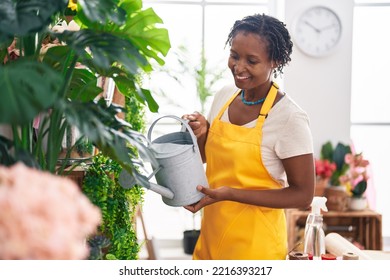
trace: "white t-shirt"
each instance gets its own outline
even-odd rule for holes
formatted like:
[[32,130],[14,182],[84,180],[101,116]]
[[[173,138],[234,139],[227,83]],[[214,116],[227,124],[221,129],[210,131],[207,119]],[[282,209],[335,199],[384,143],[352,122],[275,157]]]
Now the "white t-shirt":
[[[287,186],[286,179],[286,175],[281,160],[287,158],[299,155],[313,153],[313,141],[309,123],[309,119],[306,113],[286,94],[282,99],[277,102],[271,109],[263,125],[263,140],[261,147],[263,164],[274,179],[280,182],[283,186]],[[221,109],[224,105],[238,89],[233,85],[224,87],[216,93],[208,117],[210,125]],[[229,122],[228,111],[226,109],[221,118],[222,121]],[[244,125],[246,127],[255,127],[257,119]]]

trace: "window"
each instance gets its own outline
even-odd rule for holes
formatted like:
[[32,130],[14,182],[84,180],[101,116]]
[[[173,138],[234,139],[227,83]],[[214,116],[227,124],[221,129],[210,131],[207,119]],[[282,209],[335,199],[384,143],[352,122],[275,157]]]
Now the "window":
[[[351,138],[358,152],[362,151],[366,158],[370,160],[372,167],[376,201],[376,210],[381,213],[389,213],[390,210],[388,200],[390,196],[390,179],[388,173],[390,154],[390,115],[388,107],[390,103],[390,92],[386,82],[390,80],[388,68],[390,64],[390,38],[387,34],[390,23],[390,1],[371,1],[355,0],[353,31],[352,76],[351,115]],[[383,215],[383,236],[390,236],[390,219],[389,215]]]
[[[195,111],[201,111],[201,106],[197,92],[195,76],[200,66],[202,48],[204,51],[207,64],[206,70],[208,77],[220,72],[223,78],[211,88],[213,93],[223,85],[232,81],[230,72],[227,68],[227,60],[229,49],[225,47],[225,41],[235,20],[254,13],[268,13],[268,0],[227,1],[215,0],[182,1],[146,0],[142,2],[145,8],[152,7],[164,22],[164,27],[168,29],[171,42],[171,49],[165,60],[167,64],[162,67],[156,66],[154,72],[150,75],[148,88],[150,88],[154,97],[160,106],[159,113],[155,114],[148,113],[148,122],[151,123],[161,115],[174,115],[178,116]],[[149,234],[159,239],[181,239],[184,230],[200,227],[200,215],[193,216],[190,212],[182,208],[168,207],[162,201],[160,195],[148,191],[146,195],[143,210],[146,224]],[[154,140],[160,133],[170,131],[178,131],[178,128],[166,122],[161,131],[156,124]],[[207,112],[211,100],[207,100],[203,111]]]

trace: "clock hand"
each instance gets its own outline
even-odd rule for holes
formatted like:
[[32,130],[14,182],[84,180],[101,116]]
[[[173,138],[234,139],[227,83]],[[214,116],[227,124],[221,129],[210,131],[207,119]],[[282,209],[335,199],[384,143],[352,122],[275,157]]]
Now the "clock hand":
[[310,27],[315,30],[316,33],[320,33],[322,31],[311,24],[311,23],[305,20],[304,23]]
[[320,31],[326,30],[334,27],[335,25],[336,24],[333,24],[326,26],[320,29]]

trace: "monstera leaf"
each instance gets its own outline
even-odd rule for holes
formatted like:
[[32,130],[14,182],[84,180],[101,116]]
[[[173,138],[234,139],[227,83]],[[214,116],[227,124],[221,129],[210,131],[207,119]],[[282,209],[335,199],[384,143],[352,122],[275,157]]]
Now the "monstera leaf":
[[56,101],[59,95],[59,90],[63,82],[63,79],[60,74],[44,64],[32,61],[22,60],[5,66],[0,66],[0,93],[1,98],[0,107],[0,123],[6,123],[14,125],[21,124],[25,124],[32,121],[39,113],[51,107]]
[[32,0],[26,1],[2,0],[0,4],[0,43],[1,43],[10,38],[14,38],[15,34],[22,36],[28,35],[45,30],[52,21],[53,15],[62,11],[68,6],[68,0]]

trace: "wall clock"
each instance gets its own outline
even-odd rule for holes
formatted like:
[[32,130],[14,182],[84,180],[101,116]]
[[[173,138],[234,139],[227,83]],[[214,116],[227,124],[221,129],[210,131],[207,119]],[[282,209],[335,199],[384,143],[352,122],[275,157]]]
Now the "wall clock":
[[298,48],[306,54],[315,57],[322,57],[331,53],[339,43],[342,32],[342,28],[341,21],[337,13],[329,8],[322,6],[314,6],[307,9],[299,15],[294,23],[292,31],[293,39]]

